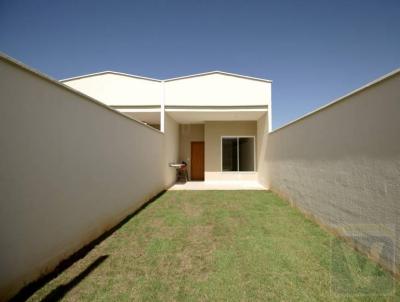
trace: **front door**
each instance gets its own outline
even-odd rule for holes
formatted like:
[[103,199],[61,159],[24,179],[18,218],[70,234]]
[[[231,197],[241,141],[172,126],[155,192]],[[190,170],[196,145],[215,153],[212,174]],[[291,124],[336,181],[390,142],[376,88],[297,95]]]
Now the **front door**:
[[191,142],[191,180],[204,180],[204,142]]

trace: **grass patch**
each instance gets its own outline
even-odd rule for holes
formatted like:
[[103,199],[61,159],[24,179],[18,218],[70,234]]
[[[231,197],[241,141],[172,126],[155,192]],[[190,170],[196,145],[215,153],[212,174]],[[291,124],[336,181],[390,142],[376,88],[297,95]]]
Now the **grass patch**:
[[[31,302],[54,298],[56,293],[61,292],[60,298],[70,301],[212,301],[218,300],[231,301],[257,300],[290,301],[400,301],[400,285],[386,272],[319,227],[272,193],[264,191],[169,191],[132,218],[113,234],[94,248],[87,256],[77,262],[30,297]],[[99,262],[99,257],[103,260],[94,268],[93,263]]]

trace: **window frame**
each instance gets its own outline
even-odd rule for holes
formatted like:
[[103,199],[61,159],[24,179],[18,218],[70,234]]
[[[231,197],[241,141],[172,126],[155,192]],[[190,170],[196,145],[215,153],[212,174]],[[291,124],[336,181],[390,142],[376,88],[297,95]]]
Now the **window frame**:
[[[257,171],[256,166],[256,136],[254,135],[222,135],[220,141],[220,159],[221,163],[220,168],[222,173],[253,173]],[[239,163],[240,159],[239,142],[238,140],[237,143],[237,164],[238,170],[236,171],[224,171],[223,168],[223,139],[225,138],[235,138],[239,140],[239,138],[253,138],[253,148],[254,152],[253,157],[253,161],[254,167],[252,171],[240,171],[240,165]]]

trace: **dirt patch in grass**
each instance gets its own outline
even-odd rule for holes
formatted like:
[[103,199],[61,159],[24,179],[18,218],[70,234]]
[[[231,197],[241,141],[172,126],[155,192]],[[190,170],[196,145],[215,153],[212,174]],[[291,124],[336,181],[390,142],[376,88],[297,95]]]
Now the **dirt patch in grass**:
[[183,212],[189,217],[193,217],[193,218],[201,216],[203,211],[202,207],[199,206],[190,202],[186,202],[184,203],[183,204]]
[[212,231],[214,226],[212,225],[195,225],[194,227],[190,229],[188,234],[188,238],[191,243],[195,245],[197,244],[201,244],[202,245],[208,242],[214,242],[214,237],[213,239]]
[[176,234],[176,228],[171,226],[167,225],[163,218],[156,218],[151,221],[150,227],[151,225],[151,230],[149,233],[150,237],[149,235],[148,239],[152,238],[169,239],[173,238]]
[[187,239],[187,243],[182,251],[177,254],[178,259],[181,261],[178,269],[182,274],[191,276],[191,278],[197,281],[204,281],[208,278],[210,265],[213,260],[213,254],[216,249],[216,241],[213,235],[213,225],[196,225],[188,230]]

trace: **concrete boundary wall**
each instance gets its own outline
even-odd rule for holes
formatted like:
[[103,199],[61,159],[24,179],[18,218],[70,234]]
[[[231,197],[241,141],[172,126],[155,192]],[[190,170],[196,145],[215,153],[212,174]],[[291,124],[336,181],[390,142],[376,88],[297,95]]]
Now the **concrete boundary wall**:
[[23,65],[4,56],[0,56],[0,101],[1,107],[0,130],[0,254],[0,300],[7,299],[25,285],[53,269],[57,264],[112,227],[170,184],[171,176],[166,174],[166,161],[174,157],[175,150],[169,150],[169,158],[165,157],[164,151],[166,147],[165,136],[157,130],[123,115],[89,97],[32,70]]
[[395,274],[399,274],[400,252],[400,77],[400,69],[371,83],[308,115],[265,135],[266,148],[262,157],[262,163],[265,176],[259,178],[264,185],[285,198],[305,213],[311,216],[322,225],[344,237],[358,249],[367,254]]

